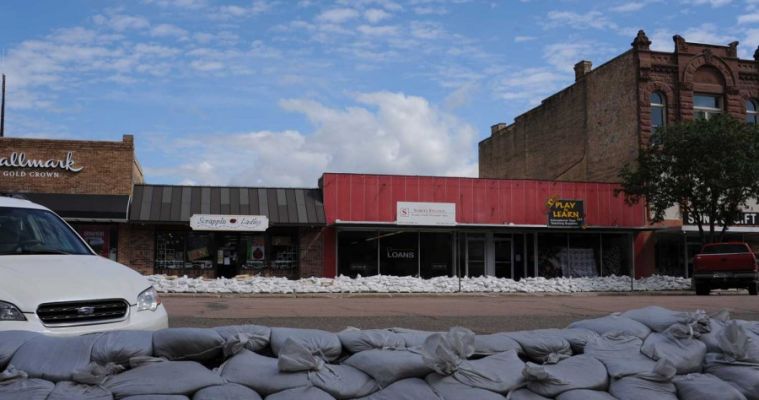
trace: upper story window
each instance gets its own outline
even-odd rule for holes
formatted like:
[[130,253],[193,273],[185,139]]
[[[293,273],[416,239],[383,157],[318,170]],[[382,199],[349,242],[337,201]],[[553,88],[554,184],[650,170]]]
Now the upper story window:
[[697,119],[707,119],[707,120],[716,115],[722,113],[723,109],[723,104],[721,96],[706,94],[695,94],[693,99],[694,109],[694,117]]
[[746,100],[746,122],[750,124],[755,124],[759,123],[759,111],[757,105],[757,101],[753,99]]
[[662,93],[657,91],[652,93],[650,97],[651,117],[651,123],[652,131],[658,128],[662,127],[666,125],[666,104],[665,97]]

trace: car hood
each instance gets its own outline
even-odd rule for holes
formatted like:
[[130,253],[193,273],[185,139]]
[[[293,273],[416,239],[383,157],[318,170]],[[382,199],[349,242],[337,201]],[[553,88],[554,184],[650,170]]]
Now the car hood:
[[129,268],[100,256],[90,255],[2,255],[0,259],[0,301],[12,302],[24,312],[35,312],[39,303],[116,298],[127,300],[131,304],[136,304],[137,295],[151,285],[145,277]]

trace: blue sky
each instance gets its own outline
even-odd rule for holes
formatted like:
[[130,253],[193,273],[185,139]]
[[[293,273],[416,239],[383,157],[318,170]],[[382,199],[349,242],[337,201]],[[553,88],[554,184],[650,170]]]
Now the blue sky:
[[687,41],[723,44],[739,39],[739,55],[749,59],[759,43],[759,0],[603,1],[353,0],[323,1],[309,0],[136,0],[124,2],[101,0],[33,1],[7,0],[0,2],[0,70],[8,75],[6,136],[117,140],[125,133],[135,134],[138,155],[148,182],[228,185],[313,186],[323,171],[477,176],[477,142],[488,136],[491,124],[509,121],[574,80],[573,63],[585,58],[597,65],[628,49],[637,29],[645,29],[656,50],[672,50],[672,35],[679,32]]

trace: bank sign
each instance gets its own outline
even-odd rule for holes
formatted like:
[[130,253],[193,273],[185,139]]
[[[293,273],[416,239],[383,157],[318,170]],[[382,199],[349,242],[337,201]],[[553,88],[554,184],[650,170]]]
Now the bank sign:
[[585,223],[584,205],[582,200],[570,200],[551,198],[547,201],[546,205],[548,209],[548,226],[563,227],[582,227]]
[[69,151],[64,157],[60,158],[41,159],[28,157],[25,152],[13,152],[6,156],[0,156],[0,169],[7,169],[2,171],[2,176],[7,177],[32,177],[57,178],[61,176],[61,172],[79,173],[84,167],[77,166],[73,156],[73,152]]
[[269,223],[268,217],[257,215],[223,215],[201,214],[193,214],[190,219],[190,225],[193,230],[206,231],[264,231],[268,229]]
[[400,225],[424,225],[428,226],[439,225],[449,226],[456,225],[456,207],[455,203],[410,202],[397,202],[397,214],[396,223]]

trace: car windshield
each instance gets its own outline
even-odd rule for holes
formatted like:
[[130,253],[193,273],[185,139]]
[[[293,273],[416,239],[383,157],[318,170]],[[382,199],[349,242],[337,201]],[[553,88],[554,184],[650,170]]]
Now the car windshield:
[[721,254],[744,253],[748,252],[747,246],[740,244],[719,244],[715,245],[705,246],[703,250],[703,254]]
[[0,207],[0,255],[41,254],[92,254],[86,246],[72,230],[61,219],[51,212],[46,210],[36,209],[5,207]]

